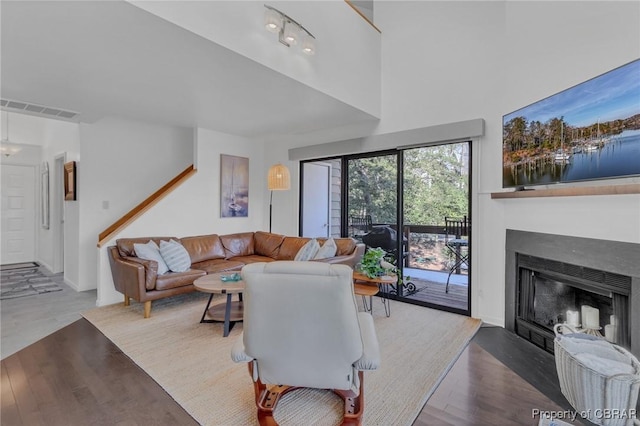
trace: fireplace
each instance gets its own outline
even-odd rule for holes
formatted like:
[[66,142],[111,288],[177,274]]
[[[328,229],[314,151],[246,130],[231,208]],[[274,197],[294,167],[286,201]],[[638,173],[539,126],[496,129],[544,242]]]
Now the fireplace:
[[594,334],[601,334],[610,340],[631,350],[636,356],[640,355],[640,264],[640,245],[636,244],[511,230],[507,230],[505,327],[546,350],[553,353],[553,326],[558,323],[566,323]]

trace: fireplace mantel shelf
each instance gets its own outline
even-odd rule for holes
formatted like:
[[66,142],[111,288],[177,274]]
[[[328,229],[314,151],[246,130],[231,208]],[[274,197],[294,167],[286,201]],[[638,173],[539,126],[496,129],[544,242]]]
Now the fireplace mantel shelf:
[[491,193],[491,199],[497,199],[526,198],[547,197],[585,196],[594,195],[613,195],[636,194],[640,194],[640,184],[627,184],[623,185],[588,186],[570,186],[558,188],[529,190],[506,192],[495,192]]

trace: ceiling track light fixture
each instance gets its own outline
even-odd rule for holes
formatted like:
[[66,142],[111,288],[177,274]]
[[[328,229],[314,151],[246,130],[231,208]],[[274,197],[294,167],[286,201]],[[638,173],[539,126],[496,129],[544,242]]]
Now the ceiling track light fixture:
[[299,43],[303,52],[308,55],[314,55],[316,50],[315,43],[315,37],[304,27],[292,18],[275,8],[265,4],[264,7],[266,8],[264,20],[265,27],[268,31],[279,34],[279,41],[286,46],[290,47]]

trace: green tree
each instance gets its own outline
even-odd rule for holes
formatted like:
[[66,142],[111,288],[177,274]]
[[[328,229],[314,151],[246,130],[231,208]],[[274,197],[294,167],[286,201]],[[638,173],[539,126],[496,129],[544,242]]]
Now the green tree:
[[[459,217],[468,215],[468,196],[469,160],[467,143],[458,143],[413,149],[404,151],[404,221],[408,224],[420,224],[431,225],[444,224],[444,216]],[[348,215],[371,215],[373,222],[395,224],[397,220],[397,162],[395,154],[349,160],[348,205]]]

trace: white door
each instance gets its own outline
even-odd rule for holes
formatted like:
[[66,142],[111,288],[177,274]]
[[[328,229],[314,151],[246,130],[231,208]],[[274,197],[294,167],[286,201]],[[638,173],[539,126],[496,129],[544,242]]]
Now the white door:
[[35,261],[35,236],[36,218],[35,203],[36,183],[34,167],[30,166],[2,165],[1,170],[1,253],[0,264],[8,264]]
[[302,236],[307,237],[329,237],[330,225],[330,184],[331,168],[329,164],[313,163],[304,163],[303,194],[303,213],[302,220],[303,228]]

